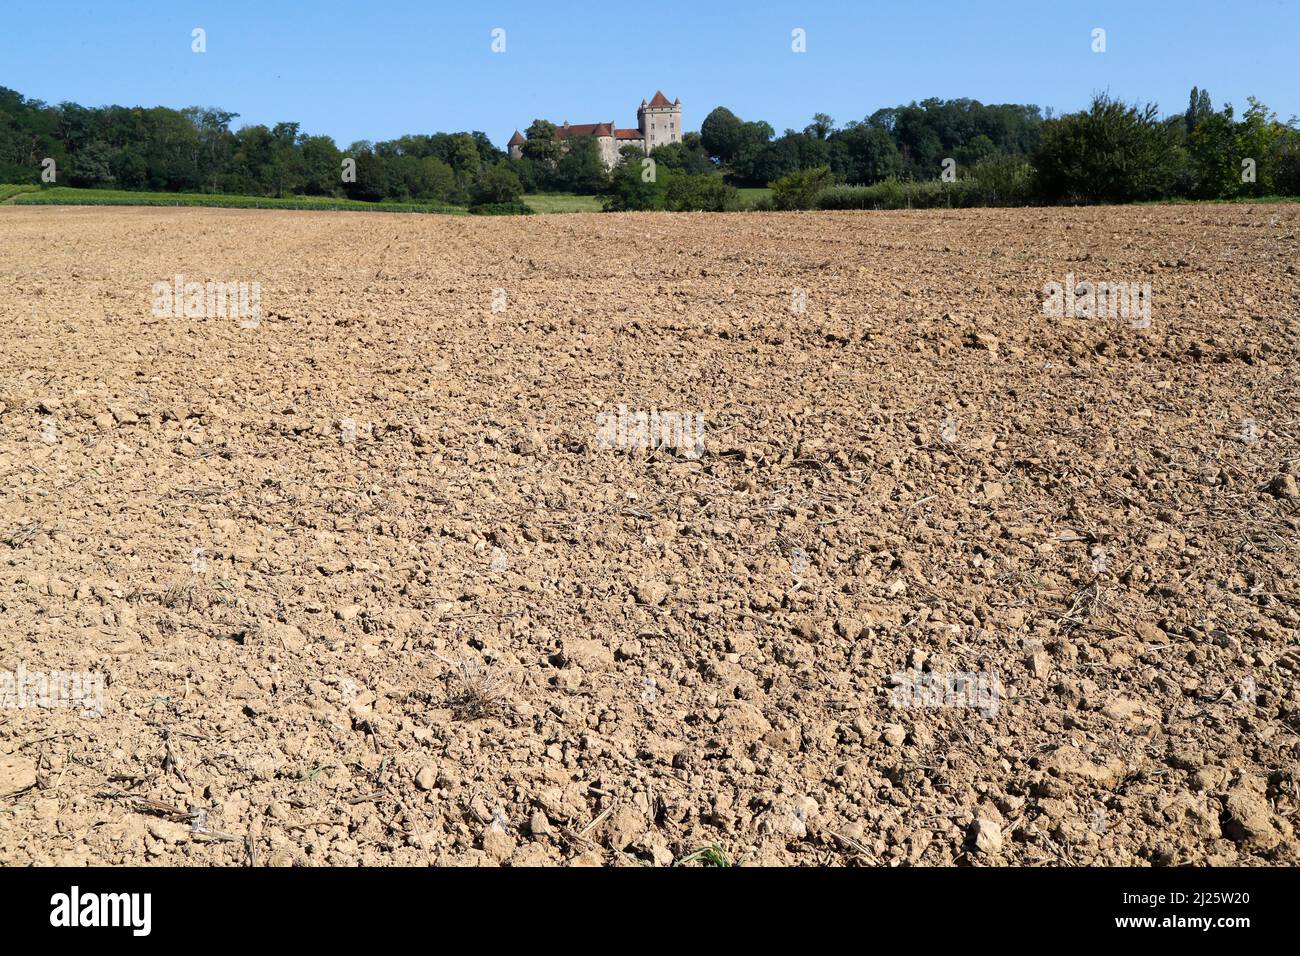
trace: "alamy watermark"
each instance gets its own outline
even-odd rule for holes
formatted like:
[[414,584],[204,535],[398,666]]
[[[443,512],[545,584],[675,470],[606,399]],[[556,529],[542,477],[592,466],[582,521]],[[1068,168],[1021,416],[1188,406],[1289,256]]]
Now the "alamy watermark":
[[81,892],[79,886],[73,884],[68,892],[56,893],[50,897],[51,912],[49,918],[50,925],[57,928],[100,927],[128,927],[134,937],[147,937],[151,932],[152,893]]
[[800,315],[804,314],[807,309],[807,289],[797,286],[792,289],[789,310],[791,314]]
[[16,671],[0,671],[0,709],[69,708],[92,712],[97,716],[102,716],[104,711],[104,682],[102,673],[95,671],[30,671],[20,662]]
[[629,411],[625,404],[619,404],[617,412],[608,411],[597,414],[596,446],[600,449],[647,449],[669,448],[688,458],[700,458],[704,452],[704,418],[701,412],[649,411]]
[[894,708],[965,708],[979,710],[990,718],[996,716],[1003,696],[1003,686],[996,672],[928,672],[912,669],[891,675],[890,703]]
[[1049,280],[1043,287],[1043,314],[1052,318],[1090,318],[1126,319],[1136,328],[1148,328],[1151,322],[1152,290],[1149,282],[1076,282],[1073,273],[1067,273],[1064,284]]
[[160,318],[239,318],[241,327],[250,328],[259,325],[261,316],[261,287],[259,282],[187,282],[182,274],[176,274],[172,283],[161,281],[152,286],[153,299],[152,314]]

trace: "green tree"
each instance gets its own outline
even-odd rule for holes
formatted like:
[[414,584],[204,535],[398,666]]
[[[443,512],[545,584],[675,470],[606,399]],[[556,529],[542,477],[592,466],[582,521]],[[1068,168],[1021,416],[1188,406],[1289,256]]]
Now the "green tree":
[[679,171],[694,175],[707,174],[715,171],[716,167],[702,144],[700,134],[692,132],[685,134],[682,141],[658,146],[654,152],[654,159],[659,168]]
[[1192,174],[1191,187],[1194,197],[1207,199],[1226,198],[1238,192],[1240,169],[1236,160],[1236,127],[1232,107],[1228,104],[1223,111],[1200,117],[1189,139],[1188,150]]
[[734,160],[743,144],[742,123],[736,115],[726,108],[719,106],[709,113],[702,123],[700,132],[703,148],[720,163],[727,164]]
[[532,160],[526,157],[522,157],[518,159],[508,159],[507,162],[520,180],[526,194],[538,191],[538,176],[535,164]]
[[1200,90],[1194,85],[1189,96],[1189,105],[1185,113],[1185,119],[1186,131],[1188,135],[1192,134],[1200,121],[1213,113],[1210,96],[1208,90]]
[[1290,124],[1279,127],[1273,162],[1275,187],[1281,195],[1300,196],[1300,129],[1296,129],[1294,119]]
[[111,167],[115,183],[121,189],[142,189],[146,186],[148,178],[147,166],[142,156],[134,149],[130,147],[125,147],[115,151],[111,160]]
[[334,195],[342,189],[342,155],[330,136],[302,136],[299,145],[302,156],[303,178],[303,191],[310,195]]
[[418,159],[424,171],[423,178],[427,191],[418,197],[423,201],[448,203],[463,201],[454,170],[448,164],[432,155]]
[[[1248,107],[1234,131],[1234,160],[1237,174],[1236,195],[1266,196],[1274,192],[1274,177],[1273,160],[1280,127],[1274,114],[1270,114],[1266,106],[1253,97],[1248,97]],[[1254,183],[1243,177],[1248,164],[1254,169]]]
[[221,174],[228,167],[235,138],[229,128],[232,121],[238,114],[214,108],[191,107],[181,112],[197,131],[197,177],[204,191],[216,191]]
[[458,175],[463,174],[472,175],[477,174],[481,161],[476,142],[471,135],[464,133],[458,133],[451,136],[451,149],[446,161]]
[[739,185],[755,187],[766,186],[773,181],[798,170],[800,163],[800,153],[796,133],[771,143],[757,139],[743,145],[732,166],[730,179]]
[[620,162],[614,167],[608,184],[603,191],[605,197],[603,203],[605,211],[643,211],[663,209],[666,184],[675,175],[667,168],[654,167],[654,175],[651,179],[641,161],[644,157],[643,152],[635,147],[626,145],[620,152]]
[[523,192],[522,186],[518,178],[508,165],[501,163],[484,171],[473,191],[472,201],[474,205],[512,204],[521,202]]
[[353,144],[346,152],[348,157],[355,160],[355,181],[344,184],[345,193],[350,198],[365,201],[381,201],[389,195],[390,187],[386,160],[374,150],[372,144],[363,141]]
[[582,194],[594,194],[602,190],[608,181],[608,174],[600,154],[599,147],[594,136],[575,136],[567,139],[567,146],[556,166],[556,183],[563,189]]
[[474,142],[480,163],[485,166],[492,166],[508,160],[508,154],[495,146],[483,131],[472,131],[469,135]]
[[842,146],[841,150],[832,152],[832,169],[849,183],[870,185],[892,177],[902,176],[903,168],[902,156],[892,136],[884,129],[866,124],[852,123],[832,141],[832,146]]
[[963,145],[954,150],[954,158],[962,167],[973,166],[982,161],[997,155],[998,151],[996,146],[990,137],[985,134],[979,133]]
[[84,146],[76,155],[70,178],[71,185],[86,188],[109,188],[117,184],[111,167],[113,155],[109,146],[101,141],[95,141]]
[[271,131],[271,159],[269,171],[270,187],[274,196],[281,197],[301,192],[306,180],[306,169],[298,142],[300,124],[293,122],[282,122],[276,124]]
[[528,140],[520,147],[523,155],[546,169],[553,169],[560,157],[562,147],[556,136],[556,127],[552,122],[536,118],[524,133]]
[[420,157],[409,155],[397,155],[384,158],[387,175],[387,188],[383,198],[400,201],[421,201],[426,199],[433,193],[433,186],[430,176],[430,170],[423,163]]
[[1114,203],[1167,197],[1181,161],[1176,131],[1158,119],[1154,104],[1139,108],[1103,95],[1096,95],[1089,110],[1060,117],[1045,124],[1035,160],[1042,192],[1050,201]]
[[144,111],[142,119],[145,130],[141,151],[146,164],[150,188],[165,191],[198,191],[202,187],[199,160],[201,149],[199,132],[191,120],[178,111],[160,107]]
[[819,140],[827,140],[835,130],[834,121],[828,114],[819,112],[814,114],[812,122],[803,130],[804,134]]

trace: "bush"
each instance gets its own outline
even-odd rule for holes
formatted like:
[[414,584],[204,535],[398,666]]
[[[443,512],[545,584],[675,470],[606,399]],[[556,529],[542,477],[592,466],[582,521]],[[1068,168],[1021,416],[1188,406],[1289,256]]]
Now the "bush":
[[821,166],[792,173],[771,183],[773,204],[777,210],[806,210],[816,208],[816,198],[820,193],[834,185],[835,179],[829,167]]
[[992,206],[1014,206],[1031,204],[1036,197],[1036,181],[1034,171],[1030,164],[1022,159],[1013,157],[989,157],[972,166],[966,180],[975,197],[971,205]]
[[720,175],[691,175],[674,173],[670,177],[664,193],[664,208],[671,211],[696,211],[719,212],[740,210],[742,204],[738,190],[723,181]]
[[656,167],[654,179],[647,179],[647,168],[642,165],[644,154],[632,147],[623,147],[619,164],[612,170],[609,182],[603,190],[604,198],[603,203],[604,211],[610,212],[663,210],[667,183],[673,174],[667,169]]
[[533,210],[527,205],[521,201],[511,202],[486,203],[471,205],[468,210],[471,215],[525,215],[532,214]]
[[958,207],[975,205],[979,190],[973,180],[967,179],[946,183],[938,180],[908,181],[890,179],[871,186],[835,186],[823,191],[816,197],[816,208],[827,210],[863,209],[882,210],[888,209]]
[[482,175],[474,187],[471,197],[471,211],[477,206],[522,205],[523,188],[517,175],[506,165],[502,163],[487,169]]
[[903,183],[892,178],[871,186],[836,185],[825,190],[816,197],[816,208],[824,210],[847,210],[890,209],[903,208]]

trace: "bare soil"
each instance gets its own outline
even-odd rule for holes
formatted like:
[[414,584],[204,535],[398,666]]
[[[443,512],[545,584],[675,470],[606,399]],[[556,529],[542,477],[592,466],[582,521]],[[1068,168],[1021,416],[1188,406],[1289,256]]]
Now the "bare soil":
[[[446,864],[1295,865],[1300,854],[1300,559],[1299,205],[1199,206],[831,214],[595,215],[489,219],[197,209],[0,208],[0,672],[87,671],[106,680],[102,715],[72,707],[0,707],[0,864],[441,865]],[[185,279],[261,283],[260,323],[153,315],[153,284]],[[1044,316],[1043,285],[1075,281],[1151,283],[1152,321]],[[702,414],[706,451],[605,447],[597,417],[619,408]],[[899,706],[899,682],[996,678],[996,706]]]

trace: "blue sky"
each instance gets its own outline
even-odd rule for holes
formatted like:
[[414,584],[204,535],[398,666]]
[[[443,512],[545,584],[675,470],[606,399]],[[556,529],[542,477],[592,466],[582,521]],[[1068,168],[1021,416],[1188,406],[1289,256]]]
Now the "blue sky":
[[[361,137],[378,141],[405,133],[481,129],[499,145],[535,117],[634,126],[636,106],[657,89],[683,100],[685,129],[696,129],[710,108],[724,104],[745,119],[766,119],[778,130],[804,127],[814,112],[829,112],[838,122],[862,118],[879,108],[934,96],[1036,104],[1062,112],[1082,108],[1095,90],[1158,103],[1163,113],[1183,111],[1192,84],[1209,88],[1216,107],[1255,95],[1285,119],[1300,112],[1300,0],[1058,2],[1054,0],[793,2],[608,2],[444,3],[437,0],[280,0],[208,2],[177,0],[66,1],[54,8],[42,3],[7,4],[0,39],[0,84],[49,102],[71,100],[87,105],[218,106],[241,114],[235,125],[297,120],[306,132],[331,134],[342,147]],[[207,53],[191,53],[192,28],[207,30]],[[806,30],[807,52],[791,52],[791,30]],[[1093,54],[1091,32],[1106,29],[1107,52]],[[506,52],[492,53],[492,29],[505,29]]]

